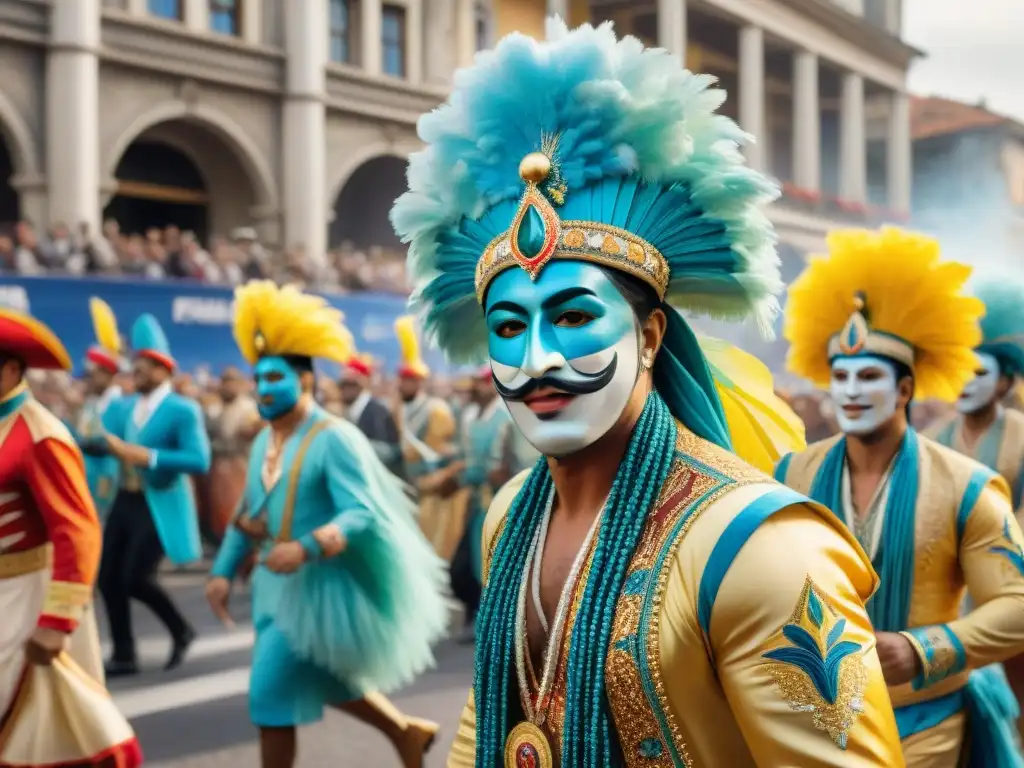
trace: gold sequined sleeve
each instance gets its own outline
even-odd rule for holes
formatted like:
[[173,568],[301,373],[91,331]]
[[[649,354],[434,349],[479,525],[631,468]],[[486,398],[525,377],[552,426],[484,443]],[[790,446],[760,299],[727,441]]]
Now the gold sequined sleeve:
[[[959,556],[965,580],[976,607],[970,613],[948,624],[917,628],[908,631],[922,661],[922,677],[916,682],[918,687],[925,687],[966,669],[974,669],[1024,653],[1024,539],[1013,513],[1005,480],[996,476],[984,484],[976,476],[974,488],[969,484],[960,520],[962,527]],[[979,468],[976,473],[986,472]]]
[[766,516],[758,508],[759,498],[726,524],[708,559],[701,583],[701,608],[706,614],[706,635],[712,660],[730,707],[757,766],[858,767],[898,768],[904,765],[895,719],[875,648],[874,634],[864,606],[877,580],[862,551],[816,510],[804,504],[792,505]]
[[[528,469],[512,479],[497,492],[489,508],[484,525],[482,542],[483,552],[483,576],[486,583],[494,545],[502,529],[508,508],[529,474]],[[473,691],[470,690],[467,703],[462,713],[453,744],[448,757],[447,768],[472,768],[475,764],[475,712]]]

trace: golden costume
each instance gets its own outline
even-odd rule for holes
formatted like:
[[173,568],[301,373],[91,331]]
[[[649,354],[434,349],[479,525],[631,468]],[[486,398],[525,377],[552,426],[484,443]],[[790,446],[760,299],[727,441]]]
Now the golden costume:
[[[745,138],[730,120],[714,112],[724,96],[664,51],[645,50],[636,39],[617,40],[609,24],[572,30],[552,19],[544,44],[512,34],[462,75],[450,102],[419,122],[428,149],[410,158],[409,191],[396,202],[391,221],[409,246],[409,269],[426,331],[456,363],[489,358],[496,388],[517,426],[543,454],[561,459],[600,443],[641,387],[650,385],[607,499],[596,516],[550,618],[537,609],[541,552],[558,493],[548,463],[541,461],[496,493],[484,524],[485,589],[477,621],[475,684],[448,762],[450,768],[521,768],[831,766],[902,766],[895,723],[864,605],[877,580],[859,545],[831,513],[765,475],[781,452],[804,446],[800,422],[774,395],[765,366],[711,339],[699,339],[675,307],[770,328],[780,284],[772,229],[761,207],[777,193],[768,181],[744,165],[736,144]],[[548,640],[539,664],[527,634],[528,584],[536,590],[532,609]],[[664,315],[664,333],[654,350],[641,330],[655,308]],[[553,390],[555,406],[530,409],[531,394]]]
[[[864,516],[855,512],[843,434],[781,459],[775,478],[833,510],[859,537],[881,578],[881,586],[867,607],[876,632],[902,632],[918,653],[922,671],[913,682],[890,689],[907,765],[913,768],[955,768],[964,755],[965,723],[970,723],[970,765],[1013,766],[1013,744],[1007,742],[1006,689],[970,672],[1019,653],[1024,647],[1024,539],[1011,511],[1006,483],[992,471],[908,429],[901,446]],[[791,344],[789,370],[822,386],[829,386],[832,362],[838,358],[873,357],[901,365],[913,373],[917,396],[953,401],[974,372],[980,302],[961,293],[971,269],[940,260],[936,241],[890,228],[877,232],[840,232],[829,235],[830,256],[813,258],[807,270],[790,288],[785,333]],[[961,617],[960,607],[967,589],[978,607]]]
[[[417,489],[419,496],[419,521],[424,534],[441,557],[447,560],[451,558],[462,534],[464,525],[464,506],[455,504],[456,480],[460,468],[453,463],[456,453],[457,423],[450,407],[443,399],[429,395],[422,390],[412,399],[400,404],[394,416],[401,438],[401,448],[407,480]],[[404,361],[397,372],[399,377],[424,382],[430,375],[429,369],[422,359],[412,317],[406,316],[396,320],[395,328]]]

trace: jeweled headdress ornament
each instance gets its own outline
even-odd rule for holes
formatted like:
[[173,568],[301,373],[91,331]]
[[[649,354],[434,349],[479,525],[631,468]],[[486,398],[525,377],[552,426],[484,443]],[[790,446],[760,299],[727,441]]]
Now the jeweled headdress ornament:
[[270,280],[255,280],[237,288],[235,292],[234,319],[234,336],[241,353],[250,364],[254,364],[263,356],[292,356],[325,359],[344,364],[351,357],[354,347],[352,336],[343,323],[343,314],[321,297],[305,293],[293,285],[279,287]]
[[985,304],[985,314],[980,323],[983,339],[977,351],[993,355],[999,362],[1001,373],[1011,376],[1024,375],[1024,286],[1012,282],[1000,281],[979,284],[974,293]]
[[977,360],[971,349],[981,340],[977,322],[984,309],[980,301],[963,293],[972,268],[955,262],[941,262],[939,242],[923,235],[887,227],[877,231],[853,230],[832,232],[828,237],[829,255],[811,257],[808,267],[789,288],[783,336],[791,343],[787,363],[790,371],[824,388],[830,381],[832,360],[841,356],[874,355],[897,361],[914,371],[916,396],[954,401],[976,370]]
[[474,67],[458,72],[450,102],[420,119],[419,132],[428,147],[410,158],[408,190],[391,211],[395,230],[409,246],[409,271],[415,287],[414,307],[422,313],[426,331],[455,362],[473,362],[486,358],[486,327],[479,307],[493,278],[505,270],[520,267],[536,279],[552,259],[582,260],[628,273],[652,287],[659,297],[683,309],[724,319],[755,318],[767,335],[778,306],[774,295],[781,289],[773,230],[761,208],[778,194],[769,180],[745,165],[737,146],[750,140],[731,119],[716,113],[726,94],[709,88],[715,79],[685,71],[667,51],[645,48],[634,37],[617,40],[610,24],[569,31],[561,20],[550,19],[546,43],[512,33],[492,51],[479,54]]

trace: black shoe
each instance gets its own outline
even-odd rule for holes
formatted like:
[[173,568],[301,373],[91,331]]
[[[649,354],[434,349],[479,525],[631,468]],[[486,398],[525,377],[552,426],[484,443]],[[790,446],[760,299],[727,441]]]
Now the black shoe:
[[115,659],[107,662],[104,667],[106,679],[131,676],[139,674],[139,669],[136,661],[120,661]]
[[188,629],[181,635],[172,641],[172,648],[170,656],[164,668],[165,671],[170,671],[180,666],[183,662],[191,645],[196,638],[196,634],[192,629]]

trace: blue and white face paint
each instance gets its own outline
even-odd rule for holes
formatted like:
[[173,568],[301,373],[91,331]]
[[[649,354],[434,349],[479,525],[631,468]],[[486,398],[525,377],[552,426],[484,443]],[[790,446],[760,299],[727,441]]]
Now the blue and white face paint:
[[281,357],[268,356],[260,359],[254,367],[254,374],[258,408],[260,415],[264,420],[271,421],[286,415],[295,408],[302,393],[302,387],[300,377],[293,367]]
[[956,405],[957,410],[963,414],[973,414],[988,406],[996,396],[1000,378],[1000,368],[997,360],[993,355],[983,352],[976,352],[979,362],[979,367],[973,380],[966,385]]
[[852,357],[838,357],[832,361],[830,392],[837,408],[837,421],[843,433],[853,435],[867,435],[877,430],[896,413],[898,398],[898,380],[895,366],[883,358],[865,355]]
[[508,269],[494,280],[487,294],[485,310],[489,333],[489,352],[495,387],[526,439],[541,453],[555,457],[567,456],[592,444],[610,430],[624,411],[640,373],[641,330],[632,308],[608,277],[596,266],[576,261],[557,261],[547,265],[535,283],[523,269]]

